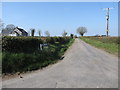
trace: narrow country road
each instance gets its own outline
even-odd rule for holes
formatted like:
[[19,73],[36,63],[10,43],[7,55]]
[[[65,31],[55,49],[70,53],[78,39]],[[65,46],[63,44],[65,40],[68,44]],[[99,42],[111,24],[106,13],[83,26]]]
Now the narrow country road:
[[39,71],[28,74],[22,74],[23,78],[16,77],[8,80],[3,80],[2,85],[3,88],[118,88],[118,59],[117,57],[107,53],[106,52],[93,47],[87,44],[81,40],[79,39],[75,39],[75,41],[71,47],[69,48],[65,54],[65,58],[59,62],[49,67]]

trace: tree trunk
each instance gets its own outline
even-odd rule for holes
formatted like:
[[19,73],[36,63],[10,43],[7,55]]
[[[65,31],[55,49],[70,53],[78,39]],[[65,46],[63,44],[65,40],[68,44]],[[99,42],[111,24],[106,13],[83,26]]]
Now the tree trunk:
[[80,35],[83,36],[83,34]]

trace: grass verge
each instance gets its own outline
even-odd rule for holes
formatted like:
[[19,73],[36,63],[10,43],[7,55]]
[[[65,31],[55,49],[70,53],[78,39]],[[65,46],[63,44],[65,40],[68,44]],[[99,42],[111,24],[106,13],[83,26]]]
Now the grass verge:
[[[101,39],[100,41],[100,38],[98,39],[96,37],[88,38],[90,37],[80,37],[81,40],[85,41],[85,42],[90,44],[91,45],[104,50],[112,54],[117,55],[120,57],[120,55],[118,55],[119,50],[118,47],[119,44],[113,43],[108,43],[111,41],[104,42],[103,43]],[[93,39],[95,38],[97,39]],[[101,38],[102,39],[102,36]],[[104,39],[105,39],[105,38],[104,37]],[[106,39],[107,39],[107,38],[106,37]]]

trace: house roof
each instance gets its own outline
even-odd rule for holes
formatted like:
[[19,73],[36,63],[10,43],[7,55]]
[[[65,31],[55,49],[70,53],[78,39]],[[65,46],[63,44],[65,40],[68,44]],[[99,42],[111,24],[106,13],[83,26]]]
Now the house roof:
[[17,29],[22,32],[27,34],[27,32],[23,29],[17,27],[13,30]]
[[6,28],[2,30],[2,34],[6,35],[18,33],[16,34],[21,35],[23,34],[28,35],[28,33],[23,29],[17,27],[13,29],[6,29]]

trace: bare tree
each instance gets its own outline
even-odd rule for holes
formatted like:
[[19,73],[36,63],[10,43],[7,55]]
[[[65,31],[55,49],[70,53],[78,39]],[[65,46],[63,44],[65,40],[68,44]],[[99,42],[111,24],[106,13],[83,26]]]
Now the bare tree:
[[63,31],[62,35],[64,38],[67,34],[67,33],[64,29],[64,33]]
[[31,36],[34,36],[35,32],[35,29],[33,28],[29,29],[31,30]]
[[15,25],[11,24],[8,24],[4,29],[3,27],[1,34],[2,32],[3,37],[5,35],[9,35],[8,34],[13,32],[15,28]]
[[42,34],[41,30],[38,30],[39,37],[41,37],[41,32]]
[[70,37],[73,38],[74,36],[74,34],[70,34]]
[[0,37],[2,34],[3,29],[4,31],[4,24],[2,20],[0,18]]
[[27,31],[28,35],[29,37],[30,35],[30,31]]
[[7,30],[14,30],[15,29],[15,25],[11,24],[8,24],[6,27]]
[[85,35],[83,34],[87,32],[87,28],[85,27],[80,27],[78,28],[77,29],[77,33],[81,35],[81,36]]
[[50,37],[50,35],[49,31],[45,31],[45,35],[48,37]]
[[4,27],[4,24],[2,20],[0,18],[0,30],[1,32]]

